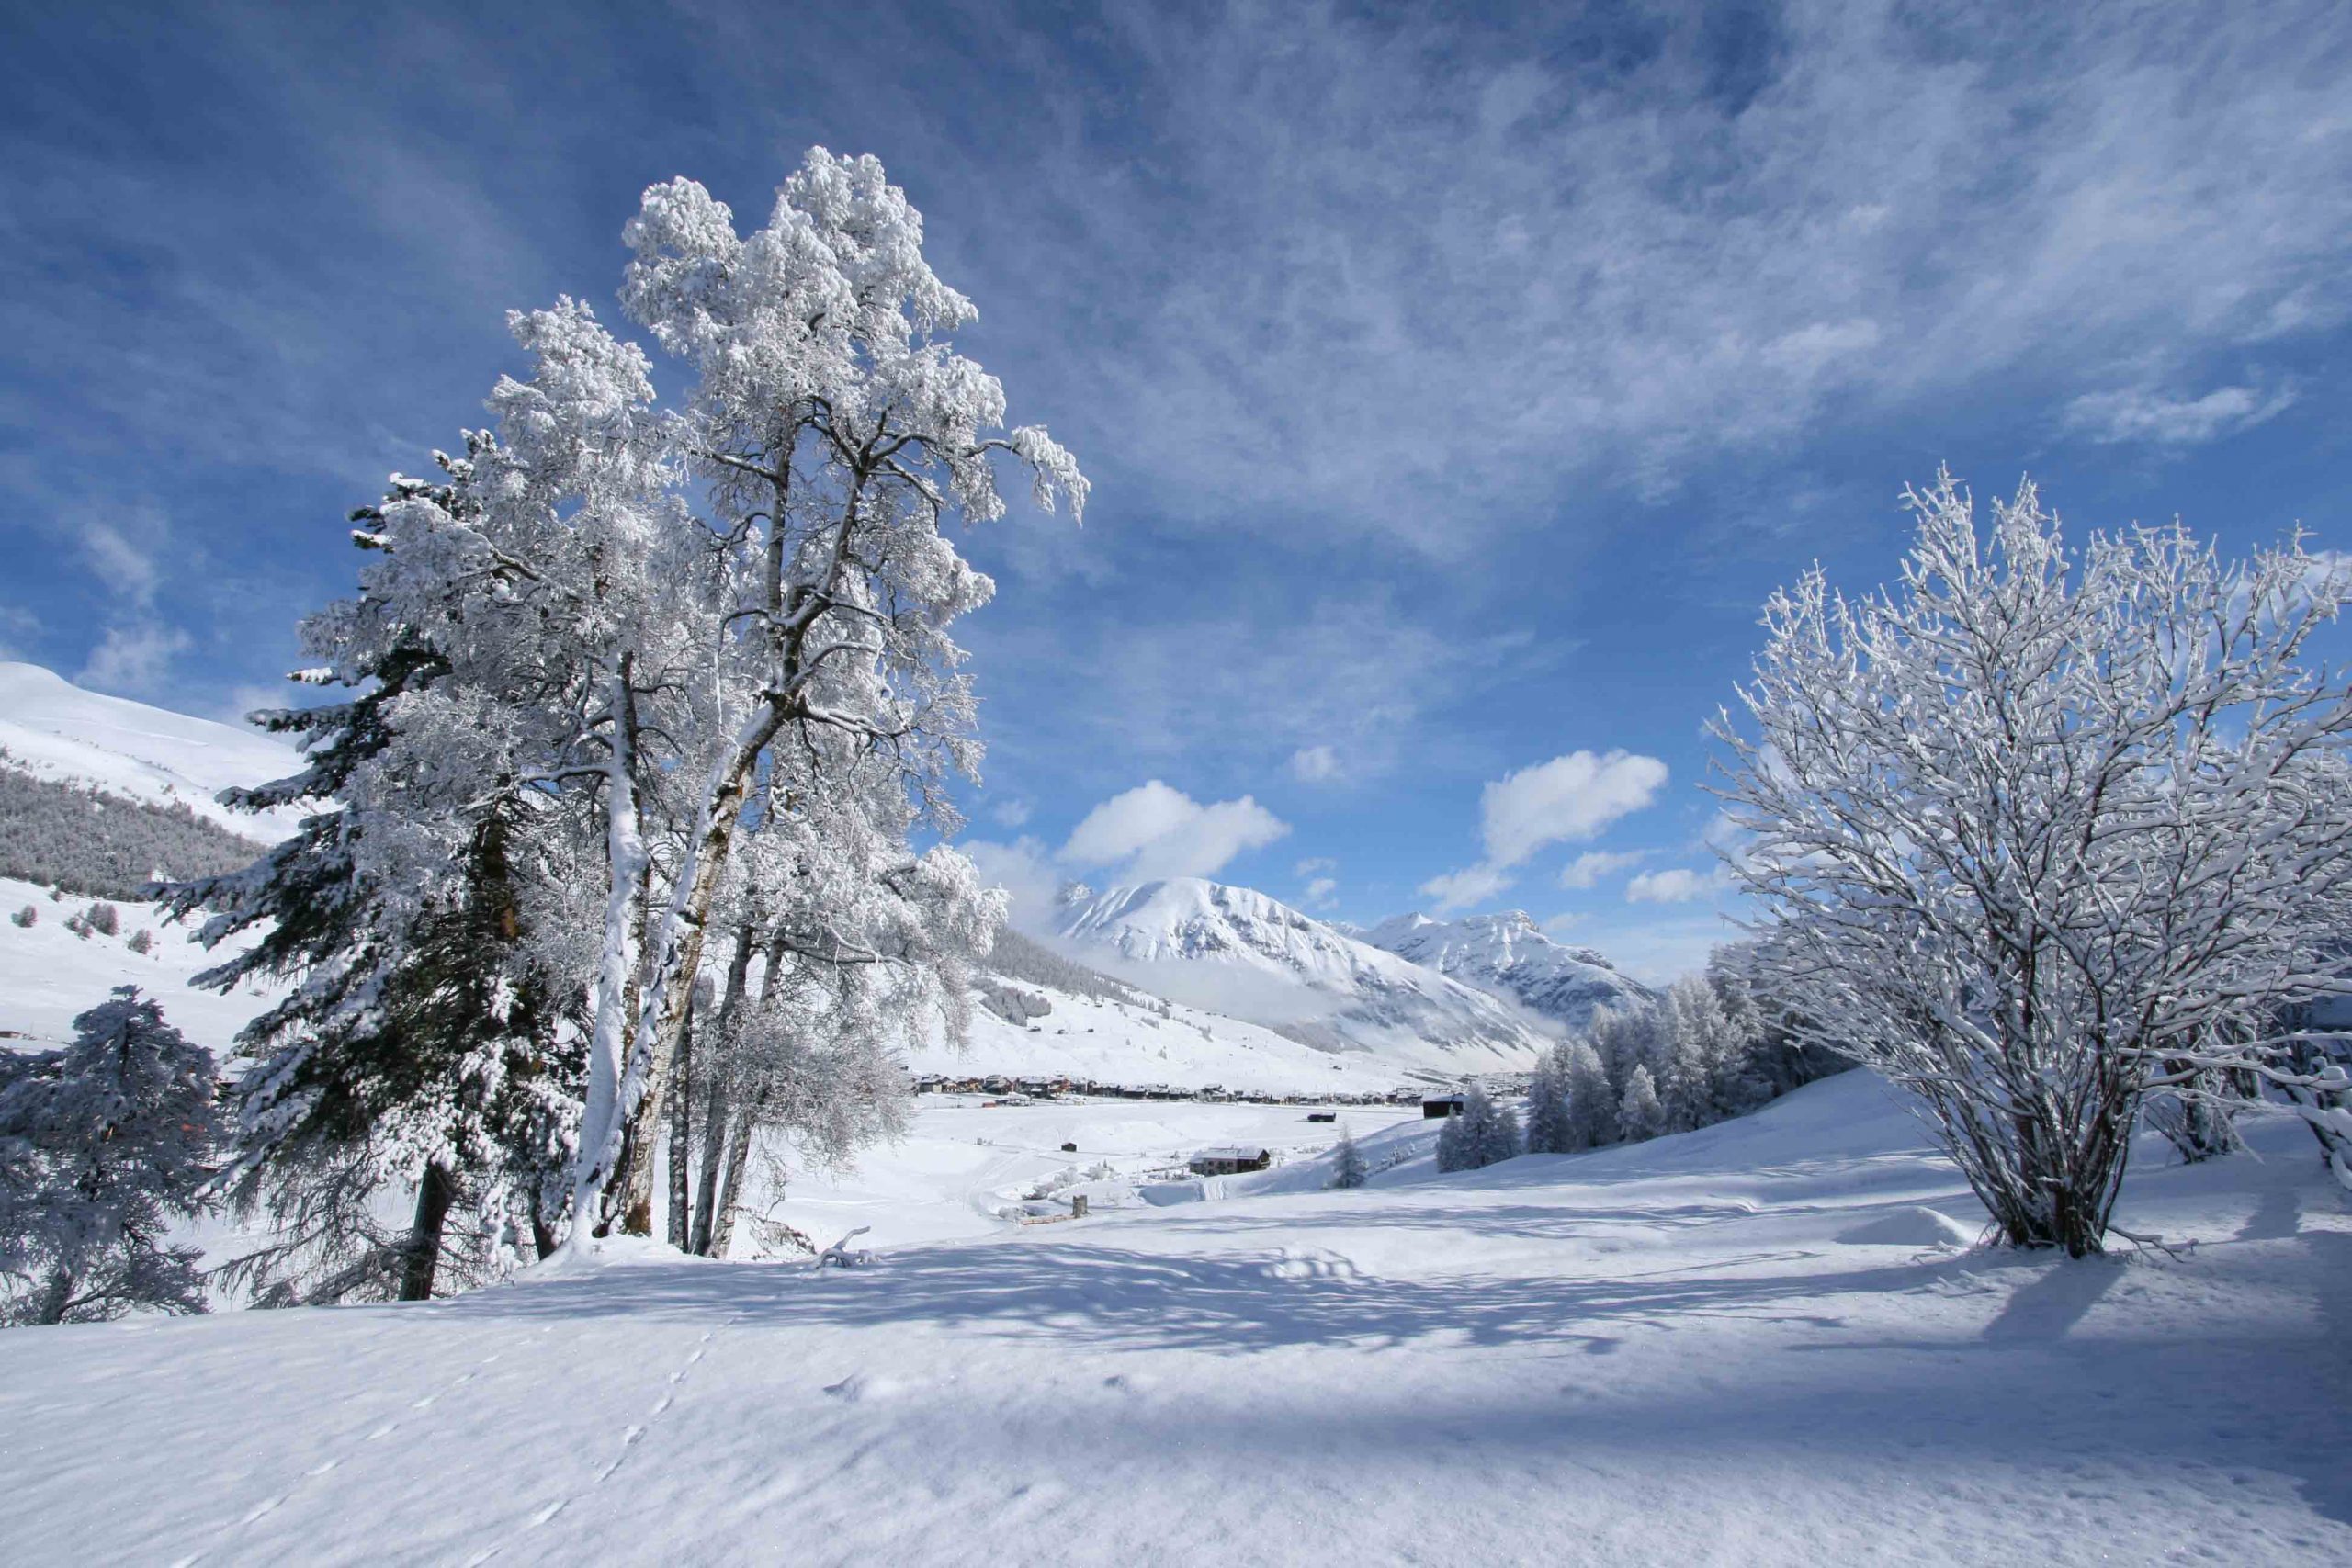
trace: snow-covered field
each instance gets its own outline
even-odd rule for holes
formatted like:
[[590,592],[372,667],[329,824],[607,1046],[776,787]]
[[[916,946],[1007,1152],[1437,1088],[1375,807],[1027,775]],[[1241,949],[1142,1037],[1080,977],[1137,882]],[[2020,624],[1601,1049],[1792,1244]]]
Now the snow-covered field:
[[[118,899],[119,934],[78,937],[64,922],[97,900],[71,895],[53,902],[48,887],[0,876],[0,917],[32,907],[37,921],[28,929],[0,918],[0,1044],[52,1047],[71,1040],[73,1018],[107,999],[114,987],[133,985],[160,1002],[167,1021],[225,1061],[238,1031],[280,992],[246,987],[223,995],[188,986],[188,977],[226,959],[243,942],[210,952],[188,941],[189,927],[164,925],[153,905]],[[142,928],[153,935],[150,953],[133,952],[128,942]]]
[[[1956,1247],[1982,1216],[1874,1082],[1857,1073],[1811,1087],[1748,1119],[1636,1147],[1441,1177],[1412,1157],[1356,1193],[1310,1190],[1312,1156],[1227,1185],[1223,1199],[1018,1229],[976,1216],[972,1196],[1058,1168],[1060,1142],[1136,1163],[1202,1136],[1274,1139],[1283,1112],[1246,1107],[927,1107],[904,1149],[869,1154],[863,1175],[807,1197],[812,1218],[870,1224],[886,1248],[865,1270],[684,1261],[651,1248],[447,1303],[162,1320],[0,1334],[0,1539],[11,1562],[1381,1563],[2339,1562],[2351,1559],[2352,1219],[2291,1126],[2257,1134],[2261,1156],[2184,1170],[2150,1147],[2121,1207],[2124,1225],[2199,1244],[2186,1254],[2074,1262]],[[1363,1138],[1375,1162],[1427,1145],[1410,1121]]]

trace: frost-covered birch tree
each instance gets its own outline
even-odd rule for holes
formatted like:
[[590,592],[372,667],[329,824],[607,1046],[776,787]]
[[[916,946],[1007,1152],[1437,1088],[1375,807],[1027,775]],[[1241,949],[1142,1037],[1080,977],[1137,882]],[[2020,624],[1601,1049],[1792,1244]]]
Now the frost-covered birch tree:
[[[873,774],[911,808],[875,824],[846,811],[820,861],[881,870],[880,852],[912,874],[905,830],[957,826],[941,785],[976,764],[971,694],[948,626],[989,598],[994,585],[962,560],[943,529],[1001,515],[992,459],[1002,452],[1028,469],[1038,503],[1082,512],[1088,485],[1070,455],[1035,425],[1005,430],[1002,388],[949,340],[977,312],[923,261],[922,219],[873,158],[841,159],[816,148],[782,188],[766,227],[739,236],[729,209],[690,179],[652,186],[625,236],[633,252],[622,296],[627,310],[696,375],[671,432],[673,448],[699,479],[715,549],[729,570],[716,682],[727,724],[684,819],[676,863],[667,874],[626,1059],[612,1061],[602,1020],[592,1066],[592,1086],[574,1210],[576,1227],[617,1170],[628,1128],[638,1126],[623,1224],[650,1229],[652,1119],[661,1105],[724,871],[746,822],[807,809],[819,797],[879,799],[842,776],[845,768]],[[829,919],[822,936],[865,949],[870,936]]]
[[1907,498],[1918,527],[1899,583],[1855,602],[1838,595],[1816,569],[1766,605],[1767,644],[1741,696],[1747,726],[1716,725],[1732,755],[1726,809],[1752,840],[1730,869],[1763,910],[1758,976],[1808,1042],[1852,1055],[1918,1095],[1935,1130],[2011,1245],[2101,1248],[2143,1095],[2220,1069],[2300,1085],[2294,1042],[2270,1024],[2292,1002],[2342,987],[2341,966],[2321,959],[2352,894],[2352,797],[2342,750],[2352,730],[2352,699],[2339,675],[2306,659],[2312,638],[2352,592],[2342,565],[2306,552],[2301,536],[2229,565],[2177,524],[2093,535],[2075,554],[2028,482],[1980,529],[1972,499],[1948,475]]

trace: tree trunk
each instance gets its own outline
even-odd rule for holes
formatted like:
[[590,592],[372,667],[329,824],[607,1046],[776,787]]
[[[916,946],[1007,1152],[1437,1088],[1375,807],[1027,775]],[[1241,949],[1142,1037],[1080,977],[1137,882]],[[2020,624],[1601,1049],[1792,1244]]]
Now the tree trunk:
[[666,1227],[668,1243],[683,1252],[689,1249],[691,1215],[690,1194],[692,1179],[691,1132],[696,1023],[692,1021],[681,1034],[676,1063],[669,1093],[669,1210]]
[[763,1097],[756,1097],[741,1109],[729,1134],[726,1173],[714,1219],[709,1256],[724,1259],[729,1250],[741,1193],[748,1165],[758,1114]]
[[402,1301],[430,1301],[443,1244],[446,1220],[457,1196],[457,1184],[452,1175],[437,1163],[427,1163],[420,1186],[411,1232],[406,1247],[399,1298]]
[[735,950],[730,959],[724,998],[720,1007],[714,1039],[718,1055],[704,1067],[706,1102],[703,1138],[703,1161],[689,1233],[688,1250],[695,1255],[711,1256],[715,1209],[723,1163],[728,1151],[728,1065],[725,1056],[747,987],[748,975],[755,948],[755,929],[751,919],[738,926]]
[[65,1313],[73,1303],[73,1294],[76,1278],[73,1271],[62,1266],[53,1270],[46,1286],[40,1294],[34,1314],[34,1323],[40,1325],[55,1325],[62,1323]]
[[571,1236],[576,1243],[598,1228],[604,1195],[620,1154],[625,1121],[623,1054],[628,1037],[628,992],[634,975],[631,926],[639,886],[649,863],[639,821],[634,777],[635,716],[631,685],[632,658],[624,654],[612,683],[613,731],[606,782],[608,894],[593,1032],[590,1043],[587,1089],[575,1168]]
[[628,1171],[628,1193],[622,1206],[624,1230],[650,1235],[653,1175],[651,1145],[690,1006],[710,910],[719,886],[758,757],[781,727],[785,708],[772,701],[740,731],[733,750],[716,766],[703,800],[702,829],[678,874],[674,892],[656,942],[620,1097],[624,1116],[639,1140],[639,1152]]

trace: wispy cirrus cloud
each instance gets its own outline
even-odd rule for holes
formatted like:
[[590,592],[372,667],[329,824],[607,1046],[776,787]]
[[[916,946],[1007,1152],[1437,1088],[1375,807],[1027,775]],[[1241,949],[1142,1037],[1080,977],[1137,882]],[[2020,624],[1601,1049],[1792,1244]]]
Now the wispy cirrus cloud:
[[2177,446],[2196,445],[2236,434],[2274,418],[2298,401],[2299,391],[2290,384],[2265,392],[2250,386],[2235,385],[2219,388],[2199,397],[2176,399],[2144,389],[2078,396],[2067,405],[2064,421],[2070,430],[2100,444],[2143,443]]

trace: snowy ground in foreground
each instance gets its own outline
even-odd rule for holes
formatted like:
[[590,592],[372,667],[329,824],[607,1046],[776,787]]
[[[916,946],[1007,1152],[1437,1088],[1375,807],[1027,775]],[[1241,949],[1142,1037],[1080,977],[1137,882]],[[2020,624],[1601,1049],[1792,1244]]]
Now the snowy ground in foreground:
[[[2129,1185],[2124,1223],[2200,1243],[2185,1257],[2064,1262],[1934,1246],[1979,1214],[1871,1081],[1848,1074],[1737,1122],[1637,1148],[1438,1178],[1415,1158],[1363,1192],[1278,1191],[902,1247],[852,1273],[623,1255],[585,1276],[540,1279],[451,1303],[0,1333],[0,1539],[11,1562],[1374,1563],[2338,1562],[2352,1560],[2351,1384],[2352,1219],[2292,1127],[2261,1134],[2267,1159],[2166,1169],[2154,1151]],[[968,1192],[971,1172],[905,1170],[908,1190]],[[1406,1154],[1426,1132],[1404,1125],[1366,1142]],[[1304,1185],[1306,1162],[1239,1185]]]

